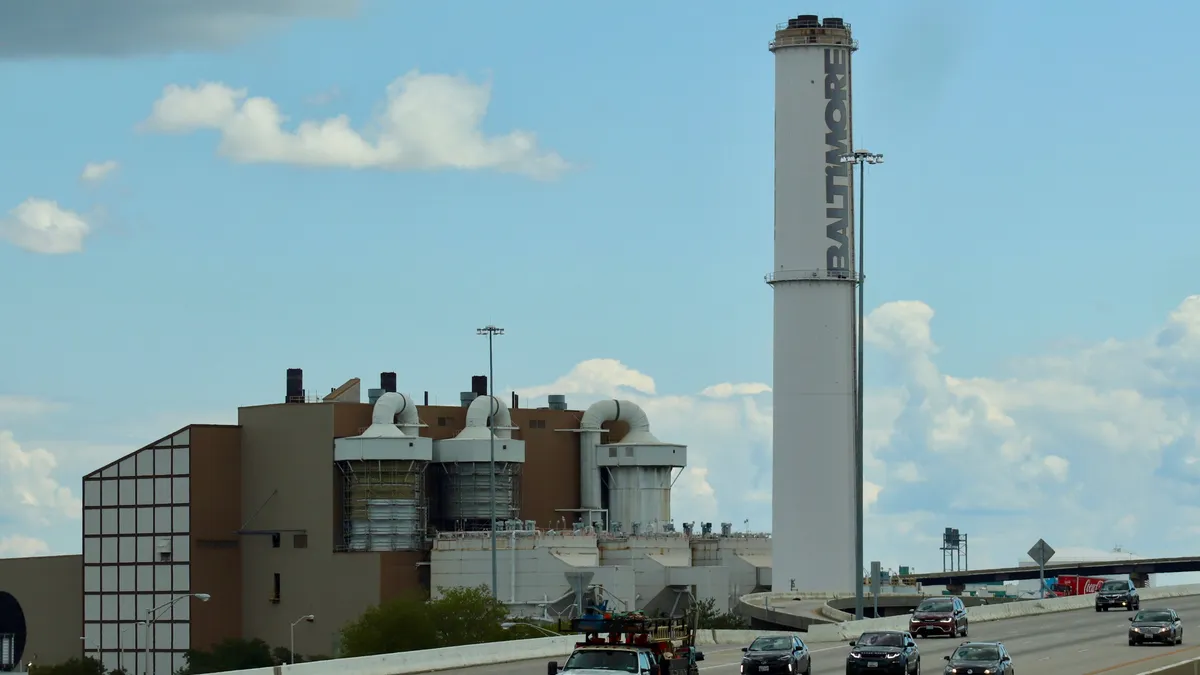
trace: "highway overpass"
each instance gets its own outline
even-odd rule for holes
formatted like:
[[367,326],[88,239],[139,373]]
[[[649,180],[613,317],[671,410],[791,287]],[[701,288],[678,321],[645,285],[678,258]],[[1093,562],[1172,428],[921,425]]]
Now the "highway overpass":
[[[1200,572],[1200,557],[1178,557],[1174,558],[1128,559],[1097,562],[1077,562],[1045,565],[1046,576],[1056,576],[1064,574],[1073,574],[1095,576],[1132,574],[1136,575],[1163,574],[1185,572]],[[951,571],[908,575],[901,578],[914,580],[924,585],[939,585],[951,586],[969,584],[1018,580],[1038,579],[1040,575],[1038,566],[1029,566],[962,571]]]

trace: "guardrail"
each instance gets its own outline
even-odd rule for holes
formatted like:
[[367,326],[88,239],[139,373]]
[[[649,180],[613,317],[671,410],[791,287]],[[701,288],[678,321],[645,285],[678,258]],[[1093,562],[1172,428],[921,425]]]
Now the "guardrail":
[[1187,660],[1152,670],[1140,673],[1137,675],[1200,675],[1200,657],[1194,657]]
[[[537,659],[551,660],[569,655],[577,643],[583,640],[582,634],[466,645],[444,648],[362,657],[335,659],[275,667],[229,671],[221,675],[404,675]],[[702,645],[731,644],[747,644],[760,635],[791,635],[791,632],[738,630],[702,630],[697,632],[697,644]]]
[[[973,623],[996,621],[1027,616],[1085,609],[1090,609],[1094,606],[1096,594],[1014,602],[969,608],[968,620]],[[895,616],[844,622],[839,624],[817,624],[808,628],[807,639],[814,642],[837,641],[855,639],[864,632],[875,630],[904,630],[908,628],[910,615],[905,614]],[[1142,600],[1155,600],[1200,595],[1200,583],[1156,588],[1141,589],[1139,593]]]

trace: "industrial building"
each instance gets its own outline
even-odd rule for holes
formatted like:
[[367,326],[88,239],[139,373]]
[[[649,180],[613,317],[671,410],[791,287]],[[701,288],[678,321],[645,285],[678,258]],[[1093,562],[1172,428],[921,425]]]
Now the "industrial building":
[[301,369],[289,369],[280,403],[238,408],[238,425],[188,425],[83,476],[82,556],[0,560],[0,592],[10,593],[26,618],[8,630],[10,661],[53,663],[84,652],[98,655],[108,668],[162,675],[182,668],[186,649],[206,647],[228,637],[262,638],[274,646],[288,645],[292,621],[312,613],[317,621],[296,626],[296,650],[303,654],[336,654],[340,629],[372,605],[408,594],[437,596],[438,588],[491,583],[491,462],[494,452],[498,595],[518,616],[569,616],[579,589],[624,607],[681,612],[692,596],[716,598],[718,608],[729,608],[739,595],[770,586],[770,538],[733,532],[729,523],[673,523],[670,487],[687,460],[687,446],[658,440],[643,409],[628,401],[601,400],[584,411],[569,410],[564,396],[550,396],[545,406],[525,408],[515,394],[507,401],[487,395],[487,377],[474,377],[459,406],[431,406],[397,390],[396,373],[384,372],[364,403],[357,377],[319,397],[306,390]]

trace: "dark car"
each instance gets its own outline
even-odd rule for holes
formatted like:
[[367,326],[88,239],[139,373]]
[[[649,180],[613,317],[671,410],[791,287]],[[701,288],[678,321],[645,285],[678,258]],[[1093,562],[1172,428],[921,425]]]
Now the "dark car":
[[913,612],[909,626],[909,632],[918,637],[933,635],[945,635],[950,637],[967,636],[969,625],[965,606],[959,597],[939,597],[924,599]]
[[1112,607],[1123,608],[1129,611],[1140,610],[1140,599],[1137,589],[1130,580],[1110,580],[1105,582],[1096,593],[1095,611],[1107,611]]
[[910,633],[898,631],[876,631],[864,633],[856,640],[850,642],[851,650],[847,657],[846,666],[846,675],[856,675],[879,672],[900,675],[920,675],[920,651]]
[[1001,642],[964,642],[952,654],[944,657],[947,662],[944,675],[1014,675],[1013,659]]
[[756,639],[747,647],[742,648],[743,654],[740,672],[746,675],[760,673],[773,675],[778,674],[811,674],[811,655],[806,645],[798,636],[763,636]]
[[1179,616],[1173,609],[1139,611],[1135,616],[1130,618],[1131,625],[1129,629],[1128,642],[1130,646],[1149,642],[1157,642],[1171,645],[1183,643],[1183,625]]

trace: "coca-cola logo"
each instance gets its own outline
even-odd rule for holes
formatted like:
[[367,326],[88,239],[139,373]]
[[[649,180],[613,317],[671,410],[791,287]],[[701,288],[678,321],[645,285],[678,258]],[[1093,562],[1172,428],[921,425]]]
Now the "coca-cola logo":
[[1103,584],[1103,580],[1090,580],[1085,583],[1084,593],[1088,594],[1097,592]]

